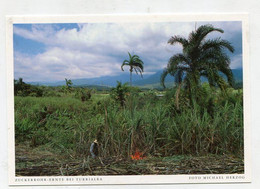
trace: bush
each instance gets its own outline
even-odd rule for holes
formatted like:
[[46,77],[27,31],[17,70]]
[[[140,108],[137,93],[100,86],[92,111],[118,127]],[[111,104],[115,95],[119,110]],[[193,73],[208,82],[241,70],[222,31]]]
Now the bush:
[[42,97],[43,95],[43,91],[39,86],[35,86],[28,84],[25,83],[21,77],[19,80],[14,80],[14,95],[17,96],[23,96],[23,97],[27,96]]
[[[122,107],[125,105],[127,95],[128,96],[130,96],[130,92],[131,90],[127,83],[122,84],[121,82],[117,81],[117,85],[116,87],[111,89],[111,93],[110,94],[112,98],[113,99],[117,102],[119,102]],[[132,88],[133,93],[134,92],[134,88]]]
[[91,90],[86,88],[77,88],[75,93],[75,97],[79,99],[83,102],[84,102],[90,99],[91,97]]

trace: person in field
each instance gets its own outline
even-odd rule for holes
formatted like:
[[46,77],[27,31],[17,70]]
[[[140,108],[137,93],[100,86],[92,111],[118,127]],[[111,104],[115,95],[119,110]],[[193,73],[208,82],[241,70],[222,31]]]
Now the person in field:
[[96,139],[95,139],[93,143],[92,143],[90,147],[90,151],[92,158],[94,158],[98,157],[98,151],[99,153],[98,148],[98,143]]

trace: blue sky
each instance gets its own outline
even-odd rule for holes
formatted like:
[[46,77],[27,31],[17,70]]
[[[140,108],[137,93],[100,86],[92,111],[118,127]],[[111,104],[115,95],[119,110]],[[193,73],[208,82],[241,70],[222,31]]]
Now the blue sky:
[[[181,52],[181,46],[177,45],[173,46],[166,43],[171,36],[178,35],[185,37],[195,28],[195,22],[180,22],[170,23],[166,23],[96,23],[78,24],[74,23],[66,24],[14,24],[14,72],[15,78],[21,77],[28,82],[65,80],[64,78],[76,79],[79,78],[92,78],[112,75],[113,76],[122,74],[120,67],[124,59],[128,58],[127,52],[138,54],[143,61],[145,66],[144,76],[147,76],[166,67],[169,58],[176,53]],[[197,27],[204,24],[211,24],[216,27],[224,29],[224,34],[216,32],[209,34],[208,38],[220,37],[230,41],[235,48],[235,53],[230,54],[231,60],[231,68],[242,68],[242,27],[241,22],[198,22]]]

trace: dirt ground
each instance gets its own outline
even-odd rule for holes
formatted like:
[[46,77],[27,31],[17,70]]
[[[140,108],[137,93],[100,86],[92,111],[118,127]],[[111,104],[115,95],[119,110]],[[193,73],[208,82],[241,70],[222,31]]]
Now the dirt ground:
[[113,157],[103,158],[105,157],[94,159],[88,156],[83,158],[77,158],[73,157],[69,158],[58,156],[51,152],[45,149],[39,149],[35,150],[33,149],[28,150],[28,147],[24,145],[16,145],[16,176],[51,176],[94,175],[150,175],[152,174],[157,175],[161,174],[168,175],[191,174],[223,174],[244,173],[244,162],[242,158],[235,157],[231,155],[210,155],[200,156],[178,155],[170,157],[154,157],[150,156],[140,160],[133,160],[130,158],[126,159]]

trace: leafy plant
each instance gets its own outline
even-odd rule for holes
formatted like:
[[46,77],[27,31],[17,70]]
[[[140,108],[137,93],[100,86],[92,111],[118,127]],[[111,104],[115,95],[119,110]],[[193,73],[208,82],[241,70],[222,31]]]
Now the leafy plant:
[[17,79],[19,80],[14,80],[14,95],[17,96],[30,96],[39,97],[43,96],[43,90],[38,86],[31,85],[24,82],[22,78]]
[[62,87],[62,90],[66,93],[70,93],[72,90],[72,86],[73,84],[71,80],[66,78],[65,79],[65,86]]
[[130,95],[130,88],[127,83],[122,84],[121,82],[117,81],[117,85],[116,87],[111,89],[111,97],[114,99],[118,102],[119,102],[122,107],[125,105],[126,97]]
[[165,88],[164,82],[167,75],[169,74],[175,77],[175,82],[180,88],[182,85],[189,95],[190,101],[194,103],[194,99],[199,98],[198,90],[200,83],[200,78],[203,76],[207,78],[210,86],[214,87],[218,86],[221,90],[225,90],[227,87],[225,80],[221,77],[220,73],[224,74],[227,78],[228,84],[232,86],[233,84],[233,75],[231,70],[229,66],[230,64],[230,59],[227,54],[225,50],[232,52],[235,50],[228,40],[222,40],[221,38],[211,39],[206,39],[207,35],[212,32],[216,31],[221,33],[225,32],[221,29],[215,28],[211,25],[202,25],[197,29],[189,34],[188,39],[178,36],[174,36],[169,39],[168,43],[172,45],[177,44],[181,44],[183,48],[182,53],[179,53],[172,56],[169,61],[167,67],[164,71],[161,76],[161,83]]
[[79,99],[83,102],[89,100],[91,97],[91,90],[86,88],[77,88],[75,93],[75,97]]
[[128,60],[124,60],[121,66],[122,71],[124,71],[123,68],[124,66],[128,66],[130,67],[129,72],[130,70],[130,86],[132,86],[132,75],[133,69],[136,73],[137,75],[139,72],[142,78],[142,73],[144,70],[143,62],[138,55],[134,55],[132,56],[128,51],[129,58]]

